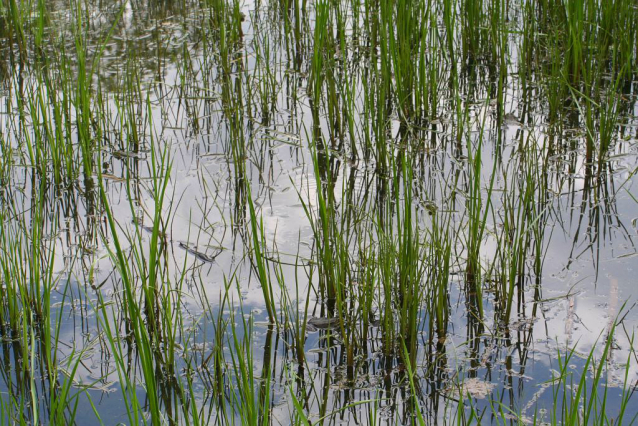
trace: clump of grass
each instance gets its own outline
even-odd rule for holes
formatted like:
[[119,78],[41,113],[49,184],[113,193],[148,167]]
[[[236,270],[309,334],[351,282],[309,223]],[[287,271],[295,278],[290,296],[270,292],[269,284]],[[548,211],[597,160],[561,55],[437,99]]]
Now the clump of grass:
[[[380,242],[378,258],[380,263],[380,297],[382,330],[386,355],[402,354],[397,346],[399,339],[404,343],[413,363],[417,350],[417,335],[421,320],[422,294],[427,292],[424,279],[428,264],[424,255],[424,247],[427,243],[421,235],[413,211],[412,185],[413,179],[411,162],[407,153],[403,152],[397,159],[394,172],[395,180],[394,200],[389,200],[388,208],[395,208],[387,217],[380,231]],[[396,224],[392,222],[396,216]]]
[[[7,422],[37,423],[47,419],[61,423],[73,423],[81,399],[87,397],[82,390],[74,391],[76,373],[80,367],[85,350],[72,346],[66,357],[62,357],[62,338],[63,314],[67,306],[68,278],[55,274],[56,264],[57,228],[49,223],[50,193],[44,180],[33,190],[30,208],[25,211],[13,200],[3,199],[4,210],[0,217],[3,226],[0,235],[0,268],[4,287],[0,295],[0,328],[7,363],[13,358],[14,370],[4,377],[9,392],[3,399],[3,413]],[[52,297],[58,287],[63,289],[60,307],[53,309]]]
[[[327,304],[328,316],[338,318],[347,354],[347,365],[353,366],[355,349],[353,330],[349,326],[352,318],[347,308],[349,294],[348,289],[352,284],[351,264],[348,244],[350,232],[344,228],[344,222],[338,218],[337,204],[334,191],[335,185],[334,178],[325,163],[326,157],[318,150],[317,146],[313,146],[311,150],[316,186],[316,200],[311,200],[315,205],[303,202],[303,207],[312,227],[315,247],[314,254],[314,259],[319,277],[319,293],[322,299]],[[317,206],[314,214],[314,206]]]
[[249,187],[247,185],[247,197],[249,209],[252,240],[252,247],[255,255],[250,258],[254,261],[254,267],[260,283],[269,320],[273,324],[278,325],[276,314],[277,310],[275,303],[273,288],[268,262],[265,257],[266,245],[266,241],[263,224],[263,220],[259,220],[257,216]]
[[483,180],[483,141],[480,135],[475,147],[468,135],[467,144],[468,162],[470,169],[469,187],[467,193],[466,207],[467,217],[466,250],[467,254],[466,269],[466,274],[468,301],[473,310],[472,315],[476,315],[480,320],[484,314],[481,276],[482,270],[480,259],[480,254],[488,216],[492,206],[492,195],[496,174],[496,167],[498,163],[494,162],[492,173],[485,192],[482,184]]
[[[178,422],[181,417],[186,421],[196,421],[199,417],[190,380],[185,382],[179,376],[177,370],[179,339],[184,334],[180,307],[185,276],[183,271],[174,282],[168,275],[168,256],[166,224],[170,215],[170,206],[167,214],[166,204],[171,204],[166,194],[170,181],[171,164],[167,148],[161,149],[152,141],[150,191],[153,201],[153,209],[148,213],[151,219],[150,238],[146,244],[139,219],[135,221],[135,233],[125,236],[129,249],[121,242],[121,232],[110,207],[102,179],[100,179],[100,188],[104,210],[110,229],[108,251],[121,282],[121,298],[117,304],[122,310],[126,335],[124,345],[119,334],[122,324],[113,321],[118,316],[113,303],[108,301],[100,294],[98,308],[101,318],[100,322],[111,350],[114,355],[116,368],[120,382],[126,384],[122,389],[126,404],[129,421],[136,424],[145,415],[146,405],[153,424],[162,424],[167,418],[171,422]],[[146,399],[144,404],[139,401],[137,377],[127,360],[126,346],[135,341],[135,356],[141,369]],[[131,204],[131,212],[135,214],[136,208]],[[102,238],[107,243],[107,235]],[[131,181],[129,176],[129,195]]]

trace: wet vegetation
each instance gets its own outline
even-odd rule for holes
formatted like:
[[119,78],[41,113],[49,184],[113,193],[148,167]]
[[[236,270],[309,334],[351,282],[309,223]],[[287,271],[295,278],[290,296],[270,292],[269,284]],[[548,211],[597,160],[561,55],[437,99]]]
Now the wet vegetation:
[[2,0],[0,11],[0,424],[251,424],[384,424],[631,425],[638,415],[634,393],[638,380],[638,354],[634,347],[638,210],[638,7],[635,0],[289,0],[245,2],[237,0]]

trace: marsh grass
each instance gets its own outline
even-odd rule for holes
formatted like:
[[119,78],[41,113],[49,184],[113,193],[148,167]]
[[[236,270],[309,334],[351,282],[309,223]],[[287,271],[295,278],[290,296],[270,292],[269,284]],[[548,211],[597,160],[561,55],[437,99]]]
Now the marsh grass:
[[[111,423],[116,417],[130,424],[322,424],[340,420],[374,424],[542,424],[630,424],[633,420],[633,338],[623,338],[628,358],[618,362],[616,322],[583,359],[580,376],[569,367],[580,358],[575,345],[551,354],[559,372],[551,381],[552,398],[535,402],[533,417],[519,409],[528,396],[511,389],[537,385],[525,375],[533,345],[542,332],[533,324],[555,308],[542,289],[555,283],[545,266],[555,267],[556,233],[573,234],[565,271],[590,254],[597,286],[601,253],[618,243],[633,247],[616,186],[629,188],[636,171],[617,164],[631,156],[638,61],[638,10],[632,0],[577,2],[478,0],[323,1],[289,0],[251,5],[235,0],[99,3],[72,1],[62,15],[51,2],[3,0],[0,10],[0,100],[0,235],[1,423],[31,424]],[[497,381],[505,377],[485,400],[465,390],[464,382]],[[623,362],[624,379],[619,393],[612,393],[604,375]],[[118,401],[105,397],[106,382],[118,389]],[[465,355],[453,359],[460,335]]]

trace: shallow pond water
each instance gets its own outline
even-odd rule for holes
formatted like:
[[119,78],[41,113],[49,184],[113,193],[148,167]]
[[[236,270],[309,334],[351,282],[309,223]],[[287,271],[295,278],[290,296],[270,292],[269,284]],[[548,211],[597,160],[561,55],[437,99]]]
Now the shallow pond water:
[[[410,424],[565,424],[570,415],[584,423],[630,420],[638,413],[630,393],[638,380],[633,334],[638,321],[636,286],[638,210],[638,126],[635,4],[618,1],[618,21],[609,20],[602,3],[581,22],[590,44],[579,55],[562,30],[560,7],[522,1],[318,2],[135,1],[14,3],[4,2],[0,14],[0,172],[2,296],[0,300],[1,352],[0,406],[3,422],[103,424]],[[613,45],[591,22],[624,40]]]

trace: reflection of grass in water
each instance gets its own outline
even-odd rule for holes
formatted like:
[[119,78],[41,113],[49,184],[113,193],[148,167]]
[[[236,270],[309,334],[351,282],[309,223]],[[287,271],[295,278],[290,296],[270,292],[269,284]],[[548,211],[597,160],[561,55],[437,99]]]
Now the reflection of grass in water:
[[[622,387],[618,400],[610,400],[610,390],[614,385],[607,377],[610,373],[610,356],[614,342],[617,323],[614,321],[602,344],[603,350],[598,360],[594,354],[599,348],[595,347],[587,354],[581,355],[577,353],[575,348],[557,351],[558,371],[553,372],[553,377],[543,387],[549,386],[552,392],[548,407],[544,403],[542,408],[534,407],[534,413],[522,414],[497,401],[490,401],[490,409],[498,415],[504,424],[512,420],[516,421],[520,424],[549,424],[553,425],[564,424],[574,425],[589,424],[632,424],[637,420],[629,406],[635,387],[630,377],[630,362],[635,353],[633,346],[633,336],[630,340],[631,347],[623,370]],[[578,371],[572,369],[575,355],[584,358],[582,368]]]
[[[618,401],[608,401],[608,384],[604,378],[609,366],[607,361],[616,328],[612,327],[604,342],[603,351],[599,359],[594,356],[595,347],[589,354],[585,354],[581,374],[570,369],[575,350],[557,351],[558,368],[552,380],[542,385],[542,391],[547,385],[551,393],[550,406],[541,408],[535,407],[533,414],[518,411],[499,401],[495,385],[476,378],[452,380],[449,384],[449,400],[440,416],[446,424],[548,424],[552,425],[567,424],[577,425],[584,424],[631,424],[636,420],[627,416],[629,403],[633,393],[631,380],[629,376],[629,362],[625,365],[623,387]],[[409,392],[405,397],[406,411],[402,420],[398,417],[393,419],[403,423],[425,425],[424,408],[420,395],[420,382],[411,363],[407,361],[403,379]],[[361,404],[368,404],[368,424],[375,424],[380,421],[379,407],[383,399],[378,393],[373,400],[355,401],[324,417],[336,415],[342,410],[352,409]],[[303,402],[308,397],[301,389],[296,392],[291,385],[290,394],[295,414],[295,424],[311,424]],[[405,359],[409,359],[409,353],[404,345]]]
[[[78,386],[90,345],[70,344],[60,338],[66,326],[65,308],[87,299],[94,310],[82,312],[82,329],[111,363],[97,381],[119,380],[123,413],[130,424],[273,424],[278,404],[286,404],[289,418],[301,425],[363,415],[364,422],[424,423],[438,417],[457,424],[544,421],[556,424],[610,423],[609,404],[619,405],[618,425],[632,395],[627,374],[621,398],[610,399],[601,377],[611,352],[611,332],[605,341],[602,362],[594,363],[593,349],[584,366],[593,370],[574,381],[566,367],[575,352],[557,355],[561,375],[552,384],[554,404],[547,417],[525,418],[511,405],[489,399],[488,409],[466,391],[492,355],[513,367],[508,345],[519,344],[527,354],[534,339],[533,324],[542,307],[543,265],[552,234],[547,229],[570,222],[560,216],[577,210],[575,173],[585,173],[578,230],[587,213],[591,255],[597,257],[600,215],[614,215],[613,169],[607,159],[618,144],[618,122],[636,108],[623,98],[628,83],[636,77],[638,33],[635,4],[630,0],[555,3],[462,0],[337,2],[289,0],[264,4],[247,14],[240,1],[183,2],[196,11],[181,23],[201,27],[173,59],[158,33],[149,35],[148,52],[130,52],[118,96],[102,85],[102,59],[121,14],[94,38],[92,9],[81,3],[72,4],[72,48],[52,54],[46,41],[60,42],[46,2],[7,1],[0,10],[1,31],[10,66],[8,109],[1,131],[2,230],[0,244],[3,290],[0,294],[4,358],[15,361],[2,371],[8,397],[2,394],[1,413],[8,422],[73,424],[84,401],[107,424],[111,414],[100,409],[98,385]],[[173,251],[186,230],[173,228],[178,202],[167,195],[179,182],[180,149],[165,143],[185,121],[183,138],[195,140],[193,150],[207,149],[199,138],[213,138],[229,181],[226,199],[216,181],[214,206],[204,205],[197,235],[214,234],[221,226],[237,263],[222,265],[204,252]],[[286,131],[304,142],[286,147],[288,156],[311,169],[308,188],[297,188],[311,234],[309,262],[285,262],[269,226],[268,207],[278,166],[269,137],[284,120]],[[82,234],[81,254],[65,252],[64,274],[90,283],[79,295],[64,286],[61,309],[52,315],[50,296],[62,283],[55,254],[65,232]],[[257,359],[254,323],[234,294],[252,291],[258,283],[269,321],[262,361]],[[450,319],[458,308],[464,313],[468,377],[450,372],[446,351],[461,325]],[[157,83],[140,79],[141,64],[150,58],[158,63]],[[206,294],[209,276],[218,274],[223,288],[216,301]],[[452,272],[461,279],[460,306],[451,305]],[[223,224],[210,225],[205,217],[218,208]],[[571,204],[549,194],[549,189],[570,194]],[[157,4],[134,2],[130,8],[164,9]],[[57,220],[72,218],[74,230],[65,231]],[[457,383],[457,402],[442,390]],[[123,214],[116,197],[124,199]]]

